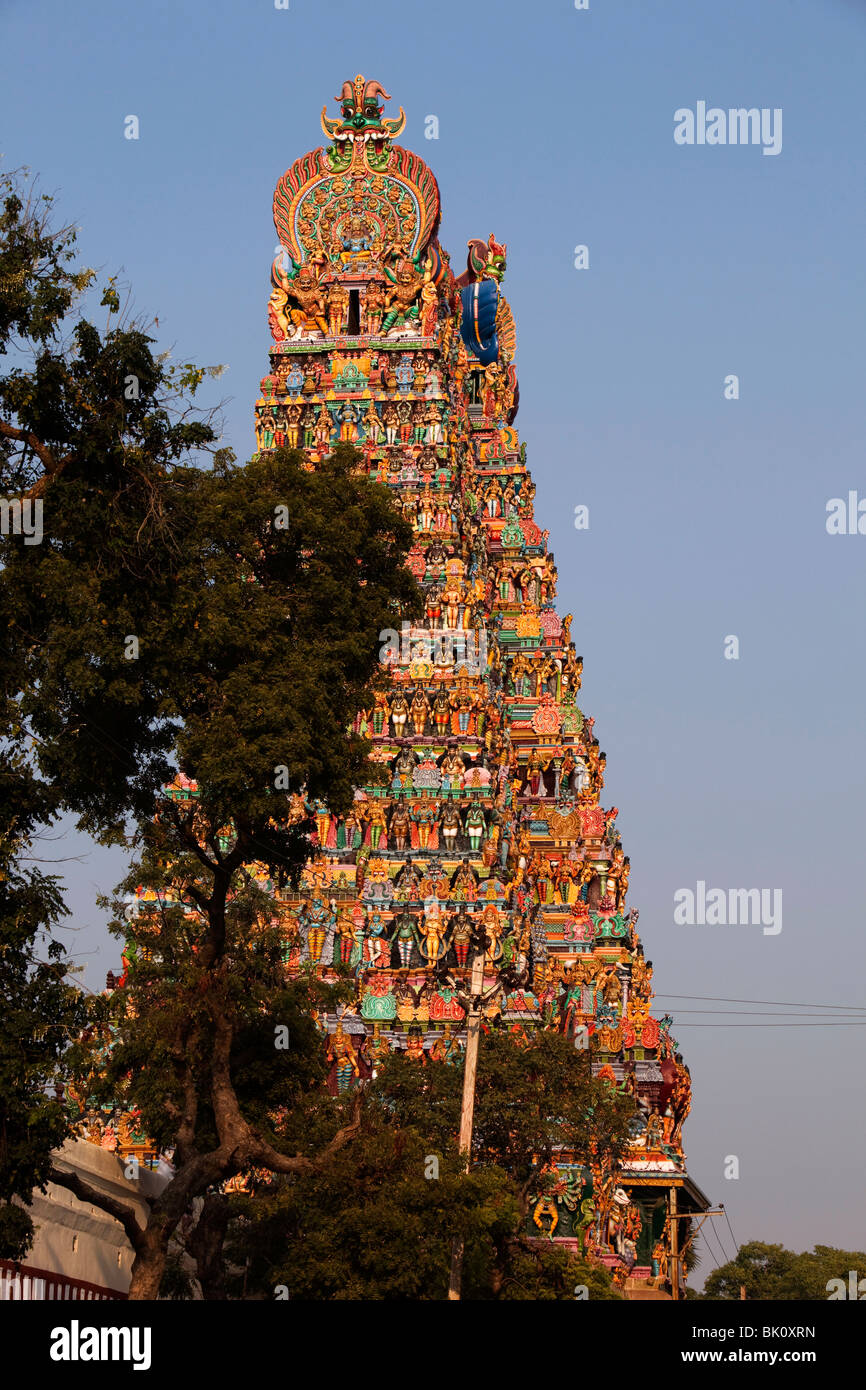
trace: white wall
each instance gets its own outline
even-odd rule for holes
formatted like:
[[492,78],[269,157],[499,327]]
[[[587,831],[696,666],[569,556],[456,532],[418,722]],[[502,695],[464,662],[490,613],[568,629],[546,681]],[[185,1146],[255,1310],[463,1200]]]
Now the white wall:
[[[36,1236],[31,1250],[22,1263],[23,1267],[49,1270],[125,1293],[128,1289],[134,1253],[120,1224],[95,1206],[79,1200],[65,1188],[49,1183],[45,1193],[35,1192],[29,1209],[36,1228]],[[77,1172],[81,1178],[102,1192],[134,1206],[143,1225],[146,1208],[143,1194],[152,1198],[162,1190],[168,1180],[140,1167],[138,1179],[133,1181],[124,1176],[125,1160],[84,1140],[70,1140],[58,1151],[55,1162],[59,1168]]]

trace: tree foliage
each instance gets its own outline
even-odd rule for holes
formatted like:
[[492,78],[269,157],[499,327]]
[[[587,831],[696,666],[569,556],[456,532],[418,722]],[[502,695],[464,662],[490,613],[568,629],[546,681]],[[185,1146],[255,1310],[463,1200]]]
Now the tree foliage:
[[559,1035],[540,1033],[526,1047],[499,1029],[483,1036],[478,1071],[472,1165],[467,1173],[456,1144],[463,1082],[463,1068],[431,1061],[424,1066],[394,1054],[367,1090],[359,1135],[320,1170],[260,1185],[254,1195],[236,1198],[228,1248],[235,1264],[244,1264],[247,1294],[321,1300],[446,1299],[453,1238],[465,1241],[462,1297],[472,1300],[574,1300],[578,1286],[586,1286],[590,1299],[618,1298],[605,1271],[542,1237],[530,1235],[530,1195],[541,1165],[564,1146],[577,1156],[603,1165],[621,1151],[631,1104],[592,1077],[586,1057]]
[[[105,330],[75,315],[93,272],[74,269],[75,233],[51,227],[51,204],[14,176],[5,178],[0,244],[0,351],[11,363],[0,379],[0,490],[42,510],[39,543],[11,531],[1,537],[0,616],[6,633],[0,676],[8,782],[48,820],[65,809],[99,839],[128,843],[130,817],[140,862],[133,876],[174,906],[141,926],[146,939],[122,993],[94,1017],[95,1039],[109,1040],[132,1078],[129,1096],[164,1142],[173,1137],[179,1169],[143,1234],[118,1211],[138,1252],[134,1280],[152,1294],[158,1287],[170,1234],[194,1197],[247,1161],[288,1162],[274,1146],[274,1123],[233,1071],[243,1057],[243,1078],[274,1068],[273,1044],[256,1013],[277,975],[277,949],[254,877],[263,868],[273,889],[296,875],[310,852],[308,816],[290,813],[290,800],[327,796],[334,812],[346,808],[355,784],[376,780],[366,743],[348,730],[378,676],[379,633],[420,600],[404,561],[413,535],[383,486],[368,482],[345,446],[310,473],[300,456],[283,450],[240,467],[218,444],[215,423],[192,402],[203,370],[153,355],[153,338],[124,316],[115,282],[104,287]],[[163,792],[178,772],[197,783],[196,796],[182,803]],[[37,1009],[30,1018],[32,1034],[44,1022]],[[34,1141],[34,1154],[62,1132]],[[292,1013],[278,988],[273,1004]],[[29,943],[17,946],[25,972]],[[89,1060],[78,1056],[85,1085]],[[94,1194],[64,1179],[90,1201]]]
[[[0,1049],[0,1194],[5,1256],[21,1257],[33,1234],[27,1214],[9,1204],[14,1197],[27,1202],[34,1185],[45,1185],[51,1152],[67,1134],[65,1114],[52,1089],[66,1075],[66,1046],[83,1022],[82,1000],[70,986],[69,963],[56,934],[64,909],[58,879],[33,866],[34,852],[52,821],[67,808],[107,835],[116,831],[126,809],[145,809],[144,787],[158,787],[170,741],[159,725],[157,702],[143,681],[134,687],[111,644],[107,611],[123,614],[123,595],[147,592],[142,559],[151,536],[143,520],[156,520],[158,480],[187,447],[213,441],[209,424],[170,417],[185,406],[172,368],[153,359],[145,333],[117,323],[102,335],[78,313],[94,272],[76,267],[75,229],[55,226],[53,202],[22,172],[0,175],[0,496],[4,505],[0,545],[0,824],[0,1003],[5,1023]],[[51,709],[59,672],[74,695],[65,711]],[[123,375],[138,375],[137,397],[127,402]]]
[[4,1021],[0,1034],[0,1258],[22,1259],[33,1238],[33,1224],[29,1213],[14,1198],[28,1202],[33,1188],[44,1187],[51,1169],[51,1151],[63,1141],[66,1133],[66,1114],[55,1088],[67,1074],[65,1049],[68,1038],[85,1023],[85,1011],[80,993],[67,981],[68,968],[61,945],[50,937],[53,927],[65,911],[55,878],[19,863],[20,855],[7,845],[0,849],[0,1015]]
[[713,1271],[706,1280],[702,1297],[709,1300],[732,1300],[741,1298],[741,1287],[745,1287],[746,1299],[782,1301],[825,1300],[829,1297],[828,1283],[835,1279],[841,1279],[847,1287],[850,1270],[866,1276],[866,1251],[849,1251],[817,1244],[813,1250],[797,1253],[777,1244],[752,1241],[741,1246],[735,1259]]

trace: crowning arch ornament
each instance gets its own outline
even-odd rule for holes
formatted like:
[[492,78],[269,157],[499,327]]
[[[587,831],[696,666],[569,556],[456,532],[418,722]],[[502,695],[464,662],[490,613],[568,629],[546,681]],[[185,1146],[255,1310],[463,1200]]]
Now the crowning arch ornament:
[[277,341],[289,331],[281,313],[295,281],[308,288],[314,278],[326,284],[345,280],[347,268],[353,268],[361,285],[378,264],[393,281],[412,285],[411,273],[402,269],[405,264],[419,274],[425,254],[430,262],[428,277],[437,283],[444,269],[433,245],[440,219],[438,187],[431,171],[420,157],[391,143],[406,123],[402,108],[398,120],[385,118],[378,98],[390,99],[379,83],[358,76],[353,83],[345,82],[341,98],[342,119],[329,119],[323,108],[322,127],[334,142],[329,149],[318,149],[296,161],[279,180],[274,199],[274,222],[291,269],[285,271],[282,254],[274,263],[271,328]]

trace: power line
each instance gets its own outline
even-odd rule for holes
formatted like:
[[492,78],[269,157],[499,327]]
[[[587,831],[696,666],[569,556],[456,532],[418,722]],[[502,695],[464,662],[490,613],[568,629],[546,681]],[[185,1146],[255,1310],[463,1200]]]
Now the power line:
[[661,999],[682,999],[709,1002],[728,1002],[749,1004],[768,1005],[775,1007],[806,1008],[815,1008],[866,1013],[866,1006],[845,1006],[838,1004],[823,1004],[812,1001],[807,1003],[787,1001],[772,1001],[748,999],[737,999],[725,997],[681,995],[676,994],[655,993],[655,997]]
[[[715,1229],[713,1216],[708,1214],[708,1219],[702,1227],[701,1234],[708,1234],[712,1231],[713,1239],[721,1254],[721,1261],[716,1263],[716,1268],[721,1268],[722,1265],[730,1262],[725,1251],[720,1237]],[[712,1259],[716,1259],[715,1251],[712,1251]],[[708,1246],[709,1248],[709,1241],[707,1241]]]
[[[790,1016],[783,1013],[771,1013],[765,1010],[709,1010],[681,1009],[675,1010],[677,1018],[684,1014],[696,1014],[708,1016],[714,1015],[721,1016],[731,1016],[738,1015],[749,1017],[785,1018]],[[833,1015],[807,1013],[796,1015],[801,1018],[825,1018],[829,1023],[838,1021]],[[855,1015],[856,1021],[865,1021],[860,1015]]]
[[820,1023],[799,1023],[795,1022],[775,1023],[718,1023],[712,1024],[691,1022],[687,1020],[682,1024],[676,1023],[677,1029],[684,1027],[728,1027],[739,1028],[762,1027],[795,1028],[805,1027],[822,1028],[857,1026],[866,1027],[866,1019],[859,1021],[846,1021],[830,1020]]
[[720,1205],[721,1209],[724,1213],[734,1246],[737,1257],[739,1254],[739,1246],[736,1240],[725,1205],[721,1202]]
[[[735,1256],[729,1256],[720,1231],[719,1229],[716,1233],[720,1246],[724,1253],[726,1262],[732,1262]],[[718,1213],[714,1213],[713,1217],[713,1221]],[[735,1248],[735,1255],[736,1253],[736,1246]]]
[[706,1230],[712,1230],[713,1235],[713,1239],[719,1247],[721,1254],[721,1264],[726,1265],[730,1265],[730,1260],[726,1249],[719,1233],[716,1229],[716,1217],[717,1213],[713,1212],[711,1216],[708,1211],[708,1218],[702,1228]]

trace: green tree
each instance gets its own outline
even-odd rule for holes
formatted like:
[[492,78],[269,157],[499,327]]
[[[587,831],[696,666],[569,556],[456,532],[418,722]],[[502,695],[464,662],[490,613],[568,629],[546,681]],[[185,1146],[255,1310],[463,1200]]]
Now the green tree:
[[559,1035],[540,1032],[525,1047],[499,1029],[483,1037],[479,1063],[473,1160],[468,1174],[456,1145],[462,1089],[462,1067],[433,1062],[423,1065],[392,1055],[367,1090],[359,1135],[322,1170],[259,1185],[254,1195],[236,1199],[228,1249],[233,1263],[244,1265],[246,1292],[271,1298],[282,1287],[290,1297],[327,1300],[446,1299],[448,1290],[452,1239],[461,1237],[465,1243],[463,1297],[473,1300],[573,1299],[582,1284],[591,1298],[617,1298],[607,1273],[532,1231],[530,1194],[537,1187],[539,1168],[563,1148],[579,1158],[611,1163],[621,1151],[632,1104],[592,1077],[586,1057]]
[[[153,1020],[176,1059],[170,1095],[164,1092],[166,1076],[148,1063],[143,1080],[133,1065],[129,1096],[152,1124],[152,1109],[140,1097],[157,1080],[160,1102],[171,1110],[176,1170],[136,1245],[131,1297],[156,1296],[170,1238],[191,1202],[215,1184],[252,1166],[291,1173],[310,1164],[308,1154],[287,1154],[267,1118],[275,1093],[237,1084],[253,1075],[235,1059],[249,1053],[249,1007],[260,1009],[267,1069],[274,1067],[274,1027],[288,1020],[279,1013],[282,960],[279,928],[267,935],[276,893],[296,877],[311,853],[309,807],[325,795],[334,813],[349,807],[355,784],[377,780],[366,741],[347,731],[357,709],[371,703],[378,666],[379,632],[394,623],[417,591],[403,564],[412,530],[396,516],[387,490],[358,475],[356,453],[343,447],[311,473],[297,455],[281,451],[241,468],[219,467],[201,482],[187,555],[179,562],[178,589],[189,612],[183,644],[174,651],[176,706],[182,719],[175,742],[179,766],[196,787],[187,801],[170,795],[157,799],[155,816],[139,825],[141,858],[127,887],[136,881],[179,904],[183,924],[167,933],[165,913],[158,916],[156,936],[145,919],[131,933],[138,953],[115,1018],[117,1058],[153,1056]],[[354,1131],[346,1127],[322,1149],[327,1156]],[[202,1001],[202,1008],[183,1007],[188,989]],[[267,968],[262,989],[253,971],[259,958]],[[267,876],[265,892],[257,890],[256,874]],[[167,1139],[164,1122],[153,1133]]]
[[[217,1188],[229,1178],[253,1168],[286,1173],[306,1172],[335,1152],[355,1134],[358,1116],[334,1106],[324,1086],[326,1068],[324,1044],[313,1018],[340,995],[340,988],[326,987],[312,977],[289,982],[284,967],[284,940],[279,926],[272,924],[273,897],[251,880],[232,891],[225,910],[219,959],[205,965],[199,960],[210,933],[206,916],[166,896],[125,923],[127,971],[123,986],[99,1001],[92,1013],[93,1037],[74,1051],[78,1088],[89,1106],[112,1107],[134,1117],[137,1130],[172,1158],[174,1173],[163,1192],[151,1202],[147,1226],[140,1227],[132,1213],[115,1210],[136,1252],[131,1297],[152,1298],[165,1291],[162,1280],[169,1270],[169,1247],[182,1220],[186,1226],[196,1198],[205,1197],[205,1209],[188,1247],[197,1260],[205,1296],[215,1296],[224,1272],[208,1248],[207,1228],[217,1228],[222,1207]],[[83,1186],[75,1179],[72,1189],[85,1198]]]
[[80,993],[68,980],[69,968],[61,945],[51,937],[56,923],[65,911],[55,878],[21,863],[26,847],[19,839],[0,844],[0,1015],[4,1021],[0,1034],[0,1258],[21,1260],[32,1242],[33,1221],[20,1202],[29,1203],[33,1188],[44,1188],[51,1170],[51,1153],[66,1137],[66,1118],[61,1100],[53,1091],[67,1076],[66,1055],[67,1039],[84,1025],[85,1011]]
[[[275,948],[261,946],[265,909],[253,900],[256,872],[266,873],[274,890],[293,878],[310,853],[310,800],[326,796],[335,813],[349,805],[354,785],[377,780],[366,742],[349,731],[355,711],[370,701],[378,672],[379,633],[420,602],[416,583],[404,565],[413,531],[393,508],[388,488],[367,481],[352,450],[340,448],[312,474],[299,456],[283,450],[240,467],[225,449],[201,467],[216,443],[214,426],[192,407],[204,371],[153,356],[151,337],[122,317],[116,285],[106,288],[107,329],[69,318],[92,274],[73,271],[74,234],[49,229],[50,209],[7,182],[0,260],[0,350],[16,352],[16,365],[0,378],[0,470],[5,491],[42,510],[42,535],[35,545],[22,533],[3,535],[0,611],[7,637],[0,677],[8,738],[45,791],[45,815],[71,809],[83,827],[106,841],[128,842],[128,817],[141,858],[136,881],[170,891],[193,920],[182,930],[172,921],[163,940],[151,935],[112,1010],[112,1046],[142,1059],[158,1041],[152,1022],[165,1029],[163,1054],[130,1084],[130,1098],[151,1121],[162,1106],[172,1125],[177,1170],[142,1232],[123,1205],[107,1203],[79,1179],[53,1171],[51,1177],[121,1219],[134,1246],[133,1297],[156,1296],[171,1234],[195,1197],[250,1162],[292,1168],[237,1090],[233,1067],[250,1022],[247,999],[261,999],[258,948],[272,969]],[[196,797],[182,802],[162,790],[180,772],[198,785]],[[180,1018],[168,999],[176,987],[185,1001],[197,990],[208,1006]]]
[[747,1299],[794,1301],[828,1299],[832,1290],[827,1287],[833,1279],[841,1279],[847,1288],[850,1271],[859,1272],[860,1277],[866,1276],[866,1252],[845,1250],[819,1245],[811,1251],[796,1253],[781,1245],[752,1241],[741,1246],[735,1259],[713,1271],[706,1280],[702,1297],[709,1300],[732,1300],[741,1298],[741,1287],[745,1288]]
[[[89,827],[115,833],[126,809],[144,810],[150,790],[169,770],[170,731],[161,725],[160,702],[109,640],[105,613],[126,589],[133,598],[172,566],[143,561],[156,537],[167,561],[170,551],[158,491],[171,465],[187,448],[213,444],[209,423],[183,417],[196,376],[155,361],[141,329],[120,326],[117,290],[110,284],[103,299],[114,325],[103,335],[76,314],[94,273],[75,265],[75,230],[55,225],[53,202],[20,172],[0,175],[0,542],[0,818],[0,988],[4,1027],[0,1048],[0,1197],[4,1255],[23,1256],[32,1234],[29,1218],[11,1199],[27,1200],[50,1172],[50,1153],[68,1134],[64,1109],[50,1090],[65,1077],[65,1049],[82,1024],[82,1001],[69,985],[69,965],[56,934],[64,910],[57,880],[32,867],[33,847],[60,812],[71,807]],[[52,742],[51,671],[67,664],[76,699],[59,742]],[[110,574],[124,576],[111,592]]]

